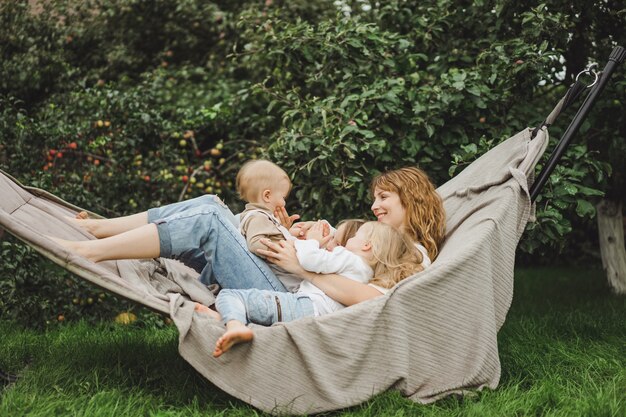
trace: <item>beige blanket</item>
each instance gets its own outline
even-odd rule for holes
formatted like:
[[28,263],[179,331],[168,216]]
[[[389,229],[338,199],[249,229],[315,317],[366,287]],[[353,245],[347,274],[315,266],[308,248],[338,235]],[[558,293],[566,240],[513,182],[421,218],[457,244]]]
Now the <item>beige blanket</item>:
[[228,393],[270,413],[313,413],[342,408],[360,403],[381,392],[392,389],[415,401],[430,402],[449,394],[486,387],[495,388],[500,378],[497,333],[504,321],[512,299],[515,248],[532,211],[528,193],[528,179],[547,142],[547,132],[542,132],[531,142],[529,130],[524,130],[484,155],[439,189],[447,214],[447,239],[437,260],[423,272],[402,282],[386,295],[323,317],[309,318],[265,328],[255,327],[256,337],[252,343],[237,346],[217,360],[210,355],[223,328],[205,316],[194,313],[192,299],[211,305],[214,294],[198,282],[196,273],[175,261],[161,260],[107,262],[96,264],[68,252],[43,236],[47,234],[70,239],[89,239],[94,238],[69,224],[63,217],[74,215],[78,209],[41,190],[21,186],[8,176],[0,174],[0,226],[64,267],[100,287],[172,317],[179,331],[179,352],[188,362],[210,381]]

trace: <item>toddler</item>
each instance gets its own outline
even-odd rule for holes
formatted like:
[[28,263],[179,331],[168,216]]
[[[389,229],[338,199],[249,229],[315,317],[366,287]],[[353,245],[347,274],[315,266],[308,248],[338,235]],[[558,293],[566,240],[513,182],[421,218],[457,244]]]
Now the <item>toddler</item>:
[[245,163],[239,171],[236,178],[236,185],[239,195],[246,203],[244,211],[240,214],[239,229],[246,239],[247,246],[252,253],[256,253],[256,249],[265,249],[265,245],[259,242],[264,237],[275,242],[293,238],[289,232],[274,215],[275,210],[285,206],[285,200],[289,194],[292,185],[287,173],[275,164],[266,160],[253,160]]
[[[241,198],[247,202],[244,211],[240,214],[239,229],[246,240],[247,246],[251,253],[256,254],[258,249],[267,249],[260,241],[265,238],[275,242],[283,240],[292,240],[296,239],[281,223],[274,214],[277,209],[284,208],[286,199],[291,189],[292,184],[286,172],[275,164],[266,160],[253,160],[245,163],[239,171],[236,178],[236,187]],[[301,278],[273,264],[268,265],[284,285],[289,292],[296,292],[302,282]],[[323,241],[323,245],[332,238],[329,225],[324,221],[324,233],[329,236]]]

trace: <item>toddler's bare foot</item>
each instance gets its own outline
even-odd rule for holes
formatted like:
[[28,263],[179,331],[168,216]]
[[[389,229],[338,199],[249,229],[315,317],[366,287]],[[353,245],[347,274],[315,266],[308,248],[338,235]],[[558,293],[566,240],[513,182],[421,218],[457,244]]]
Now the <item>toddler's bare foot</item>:
[[195,305],[194,310],[200,313],[206,314],[210,316],[212,318],[218,321],[221,321],[221,315],[215,311],[208,307],[204,305],[199,303],[195,303]]
[[75,217],[77,219],[83,220],[88,219],[89,219],[89,216],[87,212],[86,211],[82,211],[78,213],[77,213]]
[[233,320],[227,323],[227,331],[218,339],[213,355],[214,357],[218,357],[229,350],[233,346],[240,343],[243,343],[252,341],[254,337],[253,330],[236,320]]

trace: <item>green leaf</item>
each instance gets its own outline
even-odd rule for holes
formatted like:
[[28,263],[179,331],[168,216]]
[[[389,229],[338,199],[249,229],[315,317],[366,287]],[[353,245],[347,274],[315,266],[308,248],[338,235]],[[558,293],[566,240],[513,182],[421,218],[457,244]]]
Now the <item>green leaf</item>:
[[466,89],[470,94],[476,95],[474,96],[479,96],[481,95],[481,91],[479,87],[475,86],[471,86]]
[[374,132],[370,130],[361,129],[357,130],[366,138],[369,139],[373,138],[376,136]]
[[351,101],[356,101],[359,99],[359,95],[353,94],[351,95],[349,95],[345,98],[344,99],[340,105],[341,108],[345,108]]
[[576,195],[578,191],[578,187],[572,184],[565,184],[563,187],[564,190],[570,195]]
[[577,202],[576,212],[579,217],[584,217],[589,216],[591,217],[595,215],[595,210],[594,206],[590,203],[588,201],[579,199]]
[[579,193],[588,196],[604,196],[605,193],[603,191],[595,189],[580,185],[577,185]]

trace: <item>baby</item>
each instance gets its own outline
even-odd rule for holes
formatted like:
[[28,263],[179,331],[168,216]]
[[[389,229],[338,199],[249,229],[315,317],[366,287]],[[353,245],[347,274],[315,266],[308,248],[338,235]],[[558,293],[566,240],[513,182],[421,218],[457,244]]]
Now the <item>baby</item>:
[[256,249],[266,249],[260,240],[265,238],[276,242],[287,239],[293,239],[293,237],[274,215],[275,210],[285,207],[285,200],[289,194],[292,184],[286,172],[272,162],[265,160],[253,160],[245,163],[239,171],[236,178],[236,187],[241,198],[247,202],[244,211],[240,214],[239,229],[246,239],[247,246],[252,253],[256,253]]
[[[286,172],[275,164],[266,160],[253,160],[245,163],[239,171],[236,178],[236,187],[241,198],[247,202],[244,211],[240,214],[239,229],[246,240],[247,246],[251,253],[256,254],[258,249],[267,249],[260,241],[265,238],[275,242],[283,240],[294,240],[295,238],[286,227],[284,227],[274,214],[277,210],[285,208],[285,200],[289,194],[292,184]],[[270,268],[290,292],[296,292],[303,280],[299,277],[294,275],[275,265],[270,264]],[[323,223],[325,239],[322,244],[325,245],[332,237],[328,223]]]

